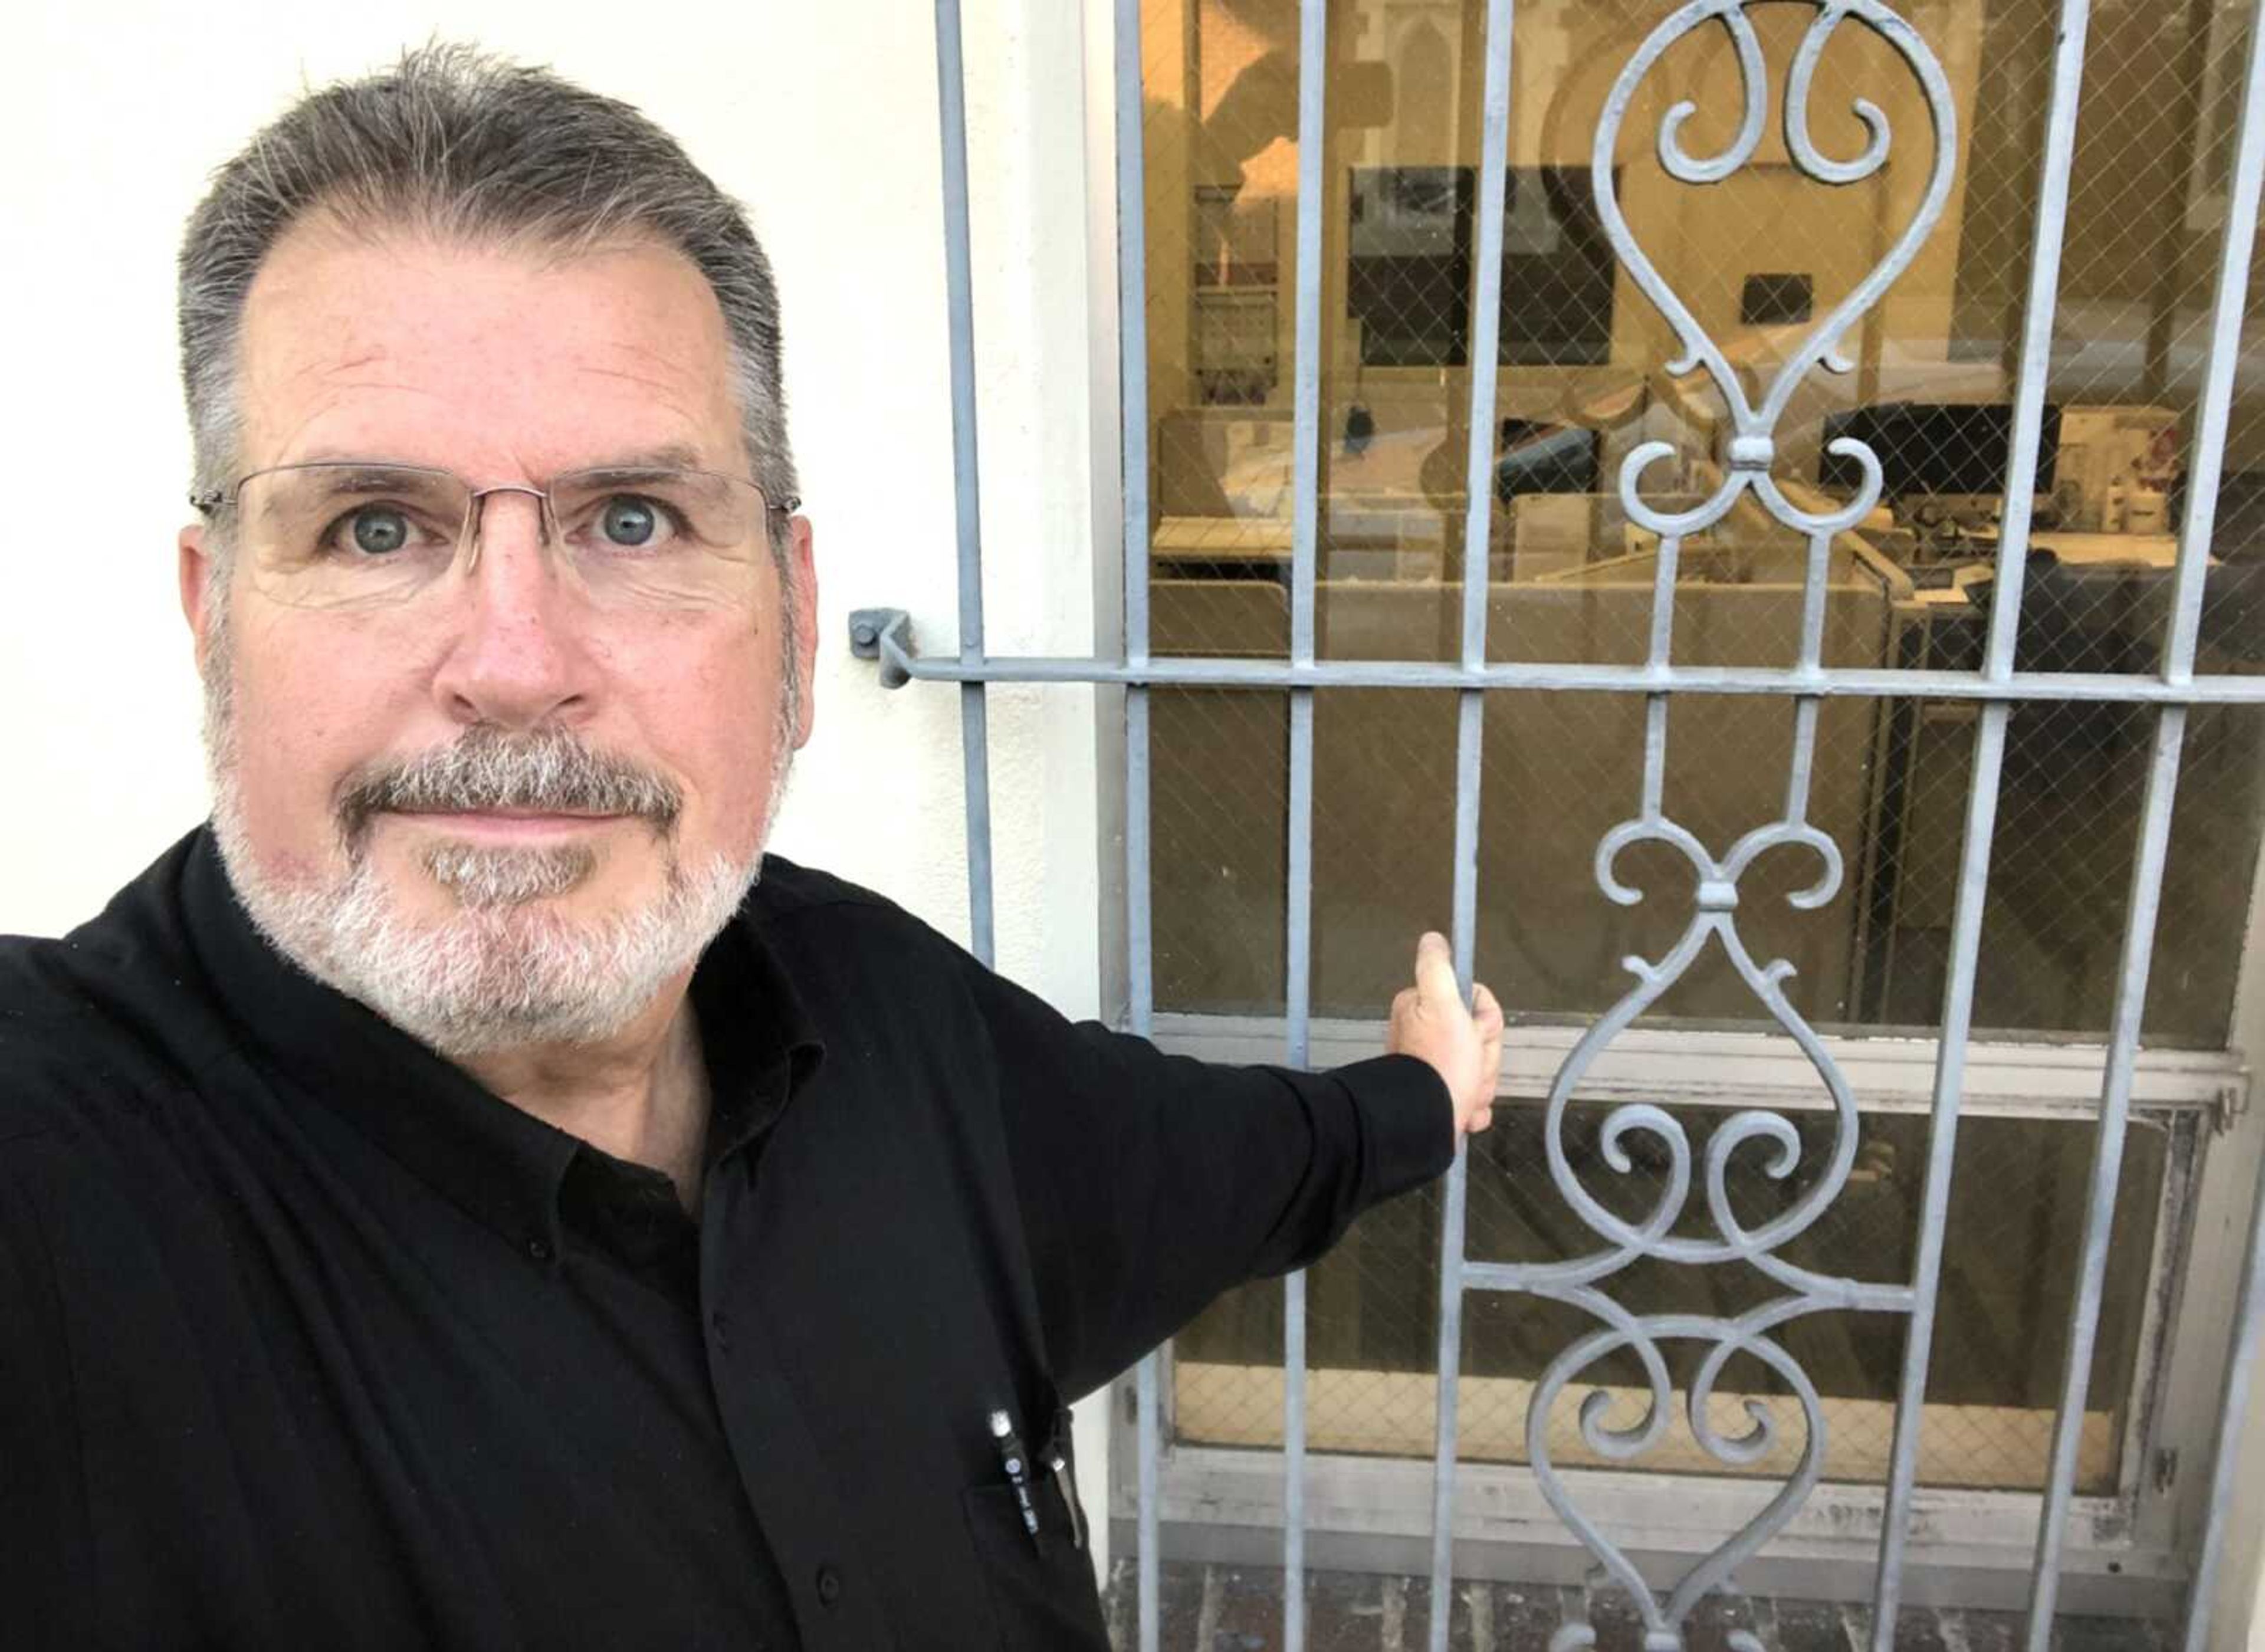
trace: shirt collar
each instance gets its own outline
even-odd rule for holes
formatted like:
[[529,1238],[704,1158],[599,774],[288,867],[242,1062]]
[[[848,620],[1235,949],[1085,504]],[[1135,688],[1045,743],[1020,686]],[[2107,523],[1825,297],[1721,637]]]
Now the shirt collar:
[[[404,1167],[503,1239],[542,1261],[558,1255],[558,1187],[577,1155],[598,1150],[504,1101],[455,1065],[357,1001],[309,976],[273,948],[242,908],[208,827],[196,834],[180,883],[186,928],[250,1058],[288,1086],[335,1110]],[[744,906],[703,955],[691,988],[713,1095],[706,1166],[746,1146],[767,1130],[823,1056],[805,1006],[761,934],[750,906]]]

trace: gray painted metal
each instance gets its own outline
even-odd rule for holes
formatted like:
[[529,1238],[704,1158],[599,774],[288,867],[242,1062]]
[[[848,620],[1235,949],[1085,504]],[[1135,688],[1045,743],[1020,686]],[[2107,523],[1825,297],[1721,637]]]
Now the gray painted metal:
[[[1328,63],[1327,0],[1302,0],[1299,51],[1299,149],[1293,400],[1295,469],[1290,600],[1292,664],[1308,665],[1315,657],[1319,498],[1321,342],[1326,135],[1324,115]],[[1311,894],[1315,703],[1311,688],[1297,688],[1290,695],[1285,909],[1285,1006],[1287,1061],[1293,1068],[1307,1066],[1311,997]],[[1298,1269],[1285,1282],[1285,1647],[1287,1652],[1303,1652],[1306,1629],[1305,1532],[1307,1280]]]
[[[2265,20],[2253,19],[2225,233],[2220,255],[2211,345],[2196,437],[2196,473],[2190,488],[2181,549],[2208,545],[2217,499],[2247,281],[2265,181]],[[2265,1337],[2265,1168],[2261,1168],[2250,1219],[2249,1242],[2232,1332],[2201,1550],[2189,1605],[2185,1652],[2203,1652],[2214,1609],[2244,1423]],[[2198,615],[2200,580],[2189,580],[2174,608],[2169,645],[2171,669],[2190,677]]]
[[[2059,1562],[2099,1316],[2136,1058],[2189,708],[2173,704],[2159,711],[2127,918],[2061,1399],[2041,1518],[2027,1642],[2030,1652],[2048,1652],[2059,1576]],[[2196,455],[2181,528],[2162,675],[2170,683],[2191,680],[2229,417],[2265,170],[2265,27],[2253,26],[2213,304],[2211,346],[2197,407]],[[2206,1623],[2210,1603],[2198,1595],[2191,1611]],[[2227,1424],[2239,1423],[2240,1408],[2227,1397]]]
[[2218,501],[2233,387],[2240,359],[2261,191],[2265,191],[2265,18],[2253,18],[2223,237],[2216,274],[2210,345],[2198,406],[2193,464],[2181,530],[2181,560],[2166,655],[2166,678],[2175,683],[2192,678],[2208,555]]
[[[1486,650],[1503,250],[1506,202],[1504,190],[1485,187],[1480,191],[1468,355],[1470,379],[1462,566],[1460,662],[1467,668],[1483,667]],[[1430,1652],[1446,1652],[1451,1617],[1459,1384],[1469,1168],[1467,1146],[1459,1139],[1445,1190],[1440,1269],[1431,1583]],[[1467,994],[1474,983],[1484,697],[1481,690],[1459,690],[1451,942],[1457,980]],[[1483,36],[1486,55],[1478,177],[1489,179],[1506,175],[1514,0],[1489,0]]]
[[[1963,842],[1914,1276],[1914,1299],[1905,1347],[1880,1548],[1872,1633],[1873,1652],[1892,1652],[1901,1592],[1956,1139],[2009,708],[1999,701],[1985,706],[1977,731]],[[2037,470],[2088,16],[2088,0],[2064,0],[2058,23],[2014,409],[2007,488],[1984,675],[1999,684],[2011,679]]]
[[2181,705],[2265,703],[2265,677],[2245,675],[2191,676],[2181,682],[2136,675],[2054,672],[2020,673],[1999,681],[1972,673],[1924,669],[1717,667],[1492,662],[1478,668],[1437,661],[1319,660],[1303,667],[1284,661],[1190,656],[1148,659],[993,656],[975,663],[914,652],[908,615],[889,609],[872,656],[883,662],[883,680],[1019,682],[1266,689],[1316,688],[1518,689],[1655,695],[1717,695]]
[[2030,1652],[2046,1652],[2051,1641],[2059,1568],[2096,1331],[2138,1044],[2187,713],[2182,706],[2160,712],[2154,738],[2111,1022],[2112,1033],[2090,1178],[2076,1294],[2039,1529],[2026,1643]]
[[1320,454],[1321,302],[1326,133],[1323,121],[1328,54],[1326,0],[1303,0],[1300,11],[1299,99],[1299,198],[1296,236],[1295,358],[1293,371],[1294,487],[1291,577],[1291,655],[1293,663],[1303,664],[1315,659],[1315,616]]
[[[1742,875],[1768,848],[1799,845],[1817,858],[1816,882],[1791,898],[1796,908],[1824,905],[1842,881],[1839,848],[1806,818],[1817,725],[1825,588],[1832,536],[1858,522],[1879,499],[1883,475],[1877,456],[1861,440],[1840,438],[1830,448],[1860,466],[1863,484],[1839,511],[1809,512],[1782,494],[1772,477],[1777,426],[1794,391],[1811,371],[1852,372],[1842,339],[1914,257],[1942,211],[1955,172],[1955,118],[1948,83],[1930,48],[1884,5],[1825,0],[1794,55],[1784,98],[1785,145],[1795,168],[1822,184],[1847,185],[1878,173],[1892,142],[1885,114],[1866,99],[1854,105],[1870,142],[1854,160],[1824,156],[1810,135],[1810,91],[1815,67],[1835,29],[1853,18],[1893,48],[1923,88],[1933,127],[1933,158],[1926,193],[1890,250],[1845,299],[1812,326],[1755,403],[1718,345],[1652,266],[1620,209],[1614,169],[1621,126],[1648,72],[1672,46],[1710,22],[1722,25],[1737,56],[1744,106],[1738,133],[1720,154],[1693,157],[1678,136],[1694,106],[1671,106],[1657,129],[1657,156],[1669,175],[1691,185],[1718,183],[1747,167],[1759,148],[1771,96],[1760,40],[1738,0],[1695,0],[1663,20],[1637,47],[1608,94],[1591,158],[1598,212],[1622,267],[1669,324],[1682,348],[1669,375],[1703,370],[1730,415],[1725,470],[1711,499],[1686,511],[1659,512],[1641,497],[1643,473],[1678,451],[1664,440],[1639,443],[1620,471],[1620,500],[1629,519],[1659,535],[1648,675],[1671,672],[1675,570],[1682,538],[1713,526],[1749,491],[1771,515],[1810,542],[1799,660],[1793,673],[1794,744],[1781,819],[1751,830],[1719,856],[1664,811],[1670,694],[1656,686],[1649,695],[1640,812],[1606,834],[1596,855],[1595,877],[1608,899],[1632,905],[1643,896],[1615,874],[1620,854],[1639,841],[1679,850],[1696,874],[1694,909],[1680,940],[1661,958],[1627,960],[1636,984],[1576,1045],[1550,1087],[1543,1139],[1552,1181],[1601,1246],[1588,1255],[1540,1264],[1490,1267],[1474,1287],[1518,1290],[1580,1307],[1601,1327],[1560,1353],[1537,1384],[1527,1409],[1526,1453],[1540,1492],[1642,1614],[1647,1648],[1679,1648],[1687,1614],[1793,1518],[1821,1476],[1827,1420],[1813,1384],[1770,1331],[1821,1310],[1911,1312],[1911,1287],[1818,1274],[1777,1254],[1835,1201],[1854,1162],[1860,1124],[1855,1102],[1836,1062],[1779,988],[1789,965],[1755,960],[1736,927]],[[1647,1135],[1668,1153],[1667,1190],[1640,1223],[1619,1218],[1584,1184],[1564,1145],[1570,1098],[1597,1055],[1684,975],[1711,942],[1718,944],[1758,1002],[1810,1059],[1837,1114],[1832,1151],[1821,1175],[1793,1207],[1752,1230],[1742,1226],[1727,1194],[1730,1161],[1750,1143],[1762,1147],[1771,1174],[1788,1176],[1801,1164],[1802,1139],[1781,1113],[1748,1107],[1728,1115],[1707,1143],[1704,1192],[1715,1237],[1671,1232],[1690,1196],[1696,1153],[1681,1121],[1652,1103],[1624,1103],[1606,1115],[1600,1137],[1606,1164],[1624,1175],[1634,1168],[1625,1139]],[[1579,1408],[1582,1440],[1607,1462],[1631,1462],[1651,1449],[1667,1430],[1676,1395],[1660,1343],[1693,1341],[1706,1348],[1682,1407],[1690,1434],[1724,1466],[1755,1463],[1775,1445],[1781,1426],[1773,1408],[1750,1400],[1746,1431],[1724,1435],[1708,1411],[1715,1382],[1729,1359],[1742,1353],[1774,1369],[1798,1401],[1805,1429],[1796,1467],[1761,1510],[1679,1576],[1661,1601],[1629,1554],[1583,1507],[1553,1461],[1547,1420],[1557,1396],[1601,1358],[1627,1350],[1642,1364],[1649,1391],[1644,1415],[1628,1426],[1608,1425],[1609,1401],[1599,1391]],[[1743,1262],[1784,1289],[1782,1294],[1739,1316],[1631,1314],[1601,1287],[1635,1261],[1650,1258],[1697,1265]],[[1577,1616],[1553,1636],[1553,1652],[1595,1645],[1595,1628]],[[1763,1652],[1758,1637],[1742,1629],[1727,1636],[1735,1652]]]
[[2242,1284],[2239,1293],[2205,1515],[2204,1535],[2191,1586],[2183,1652],[2204,1652],[2225,1552],[2228,1517],[2241,1449],[2241,1430],[2265,1335],[2265,1166],[2261,1166],[2252,1207]]
[[[1140,0],[1116,0],[1112,60],[1115,116],[1120,396],[1124,465],[1121,481],[1124,651],[1128,669],[1147,666],[1149,648],[1149,609],[1146,548],[1149,530],[1147,371],[1145,182]],[[1153,933],[1150,893],[1150,709],[1147,688],[1135,682],[1125,694],[1125,862],[1127,1026],[1137,1036],[1148,1037],[1153,1028]],[[1136,1605],[1139,1652],[1158,1652],[1160,1629],[1159,1426],[1160,1355],[1153,1350],[1140,1361],[1135,1374],[1137,1507]]]
[[[1826,567],[1832,536],[1861,520],[1880,494],[1877,456],[1844,438],[1833,448],[1859,467],[1858,496],[1837,511],[1795,506],[1773,481],[1774,431],[1797,385],[1812,372],[1848,373],[1840,346],[1914,255],[1943,208],[1955,170],[1955,126],[1948,84],[1932,50],[1885,0],[1808,0],[1817,11],[1788,68],[1782,105],[1786,148],[1795,167],[1828,186],[1872,178],[1884,165],[1893,138],[1884,114],[1860,98],[1854,111],[1868,135],[1861,154],[1823,154],[1810,135],[1810,104],[1818,62],[1844,24],[1869,29],[1915,77],[1926,100],[1934,135],[1929,184],[1910,222],[1877,266],[1817,324],[1757,400],[1646,258],[1621,214],[1613,182],[1615,145],[1643,76],[1679,39],[1718,25],[1727,36],[1743,84],[1742,120],[1727,149],[1694,157],[1682,147],[1692,105],[1668,108],[1656,136],[1660,164],[1682,181],[1720,182],[1750,164],[1772,103],[1760,41],[1745,11],[1761,0],[1692,0],[1671,11],[1635,49],[1607,100],[1592,152],[1592,188],[1616,256],[1682,346],[1675,376],[1703,372],[1722,399],[1732,426],[1715,495],[1697,506],[1664,513],[1648,506],[1639,484],[1652,466],[1676,455],[1664,440],[1630,453],[1618,477],[1630,520],[1660,535],[1649,656],[1641,666],[1488,663],[1485,571],[1502,241],[1501,193],[1481,190],[1475,300],[1461,651],[1456,662],[1319,661],[1315,655],[1324,164],[1325,0],[1305,0],[1302,12],[1292,649],[1288,659],[1154,659],[1149,653],[1147,537],[1150,528],[1140,0],[1116,0],[1115,63],[1125,618],[1123,659],[999,659],[984,644],[963,76],[958,0],[936,0],[955,455],[958,483],[959,648],[956,658],[924,658],[901,610],[860,610],[850,622],[854,652],[876,660],[885,685],[919,679],[961,684],[969,818],[970,899],[978,952],[990,957],[991,866],[983,692],[998,680],[1125,686],[1127,1023],[1153,1031],[1148,691],[1158,685],[1291,691],[1291,807],[1286,925],[1289,1059],[1310,1059],[1313,717],[1316,690],[1339,688],[1450,688],[1459,695],[1454,896],[1454,965],[1467,991],[1473,966],[1483,693],[1490,688],[1642,694],[1646,702],[1645,761],[1636,814],[1606,833],[1594,876],[1608,900],[1642,899],[1615,875],[1617,856],[1640,841],[1680,852],[1696,873],[1695,906],[1681,939],[1657,960],[1631,959],[1635,984],[1573,1043],[1548,1093],[1545,1141],[1552,1183],[1600,1241],[1586,1255],[1543,1264],[1470,1263],[1463,1255],[1468,1168],[1460,1151],[1449,1180],[1442,1254],[1439,1429],[1431,1482],[1432,1648],[1445,1648],[1450,1615],[1455,1477],[1456,1365],[1467,1290],[1523,1291],[1581,1307],[1599,1327],[1559,1355],[1539,1384],[1527,1415],[1535,1488],[1645,1619],[1647,1651],[1681,1648],[1683,1620],[1802,1510],[1823,1465],[1824,1416],[1813,1384],[1770,1334],[1812,1312],[1900,1312],[1912,1317],[1873,1600],[1875,1652],[1886,1652],[1900,1590],[2007,716],[2014,703],[2049,700],[2153,705],[2159,710],[2103,1087],[2087,1219],[2052,1460],[2030,1586],[2032,1651],[2046,1645],[2056,1593],[2177,773],[2189,707],[2265,703],[2265,679],[2194,673],[2206,564],[2265,160],[2265,30],[2254,30],[2164,666],[2157,677],[2019,673],[2014,643],[2028,545],[2029,489],[2009,494],[1984,667],[1978,672],[1827,670],[1821,664]],[[1943,1032],[1931,1090],[1932,1139],[1919,1258],[1911,1284],[1824,1276],[1776,1254],[1832,1203],[1854,1156],[1857,1107],[1834,1054],[1780,992],[1784,965],[1755,960],[1737,929],[1740,876],[1762,853],[1805,848],[1817,862],[1815,883],[1793,898],[1812,908],[1832,899],[1841,853],[1807,818],[1810,771],[1823,699],[1900,696],[1982,702],[1953,930]],[[1680,1123],[1664,1108],[1621,1102],[1607,1117],[1606,1163],[1630,1168],[1624,1144],[1644,1136],[1668,1150],[1668,1186],[1641,1221],[1616,1218],[1583,1185],[1563,1147],[1563,1115],[1573,1091],[1608,1047],[1701,953],[1718,942],[1762,1008],[1814,1070],[1836,1131],[1828,1161],[1792,1210],[1747,1230],[1730,1207],[1727,1168],[1734,1153],[1756,1146],[1781,1175],[1796,1168],[1803,1147],[1784,1112],[1757,1105],[1730,1111],[1708,1143],[1702,1165]],[[1706,1414],[1724,1364],[1742,1351],[1778,1372],[1802,1410],[1807,1437],[1795,1470],[1758,1516],[1655,1595],[1647,1577],[1591,1518],[1550,1460],[1545,1422],[1554,1399],[1607,1353],[1627,1350],[1649,1374],[1650,1402],[1626,1428],[1593,1396],[1579,1408],[1586,1445],[1610,1462],[1640,1458],[1668,1427],[1673,1393],[1660,1344],[1696,1340],[1708,1350],[1685,1400],[1686,1422],[1704,1449],[1727,1466],[1750,1465],[1771,1449],[1780,1428],[1759,1402],[1748,1402],[1751,1429],[1723,1435]],[[1681,542],[1750,495],[1781,523],[1809,537],[1799,660],[1791,669],[1679,667],[1672,659],[1674,571]],[[1672,819],[1662,805],[1671,699],[1681,693],[1776,695],[1795,718],[1783,810],[1717,855]],[[2034,477],[2087,11],[2084,0],[2063,0],[2018,398],[2012,471]],[[2187,1624],[2189,1652],[2201,1648],[2222,1543],[2241,1410],[2265,1319],[2265,1184],[2252,1218],[2196,1588]],[[1640,1257],[1693,1266],[1748,1264],[1781,1287],[1781,1295],[1736,1318],[1634,1314],[1602,1287]],[[1285,1348],[1285,1644],[1305,1640],[1305,1299],[1293,1279]],[[1161,1375],[1155,1355],[1136,1375],[1139,1646],[1156,1647]],[[1508,123],[1512,0],[1489,0],[1482,176],[1504,164]],[[1715,1233],[1671,1231],[1697,1182]],[[1594,1644],[1582,1622],[1558,1631],[1554,1652]],[[1729,1644],[1759,1652],[1752,1635],[1734,1632]]]
[[[936,0],[936,50],[945,240],[958,574],[959,657],[964,665],[980,666],[985,657],[977,421],[964,75],[958,0]],[[963,680],[961,705],[972,951],[987,965],[994,962],[994,913],[986,688],[980,675]]]

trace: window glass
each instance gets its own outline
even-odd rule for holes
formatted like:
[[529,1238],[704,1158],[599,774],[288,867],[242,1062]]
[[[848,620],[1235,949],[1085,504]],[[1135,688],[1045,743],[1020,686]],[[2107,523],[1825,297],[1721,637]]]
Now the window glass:
[[[1629,665],[1645,658],[1659,547],[1620,504],[1619,468],[1639,441],[1674,444],[1642,486],[1655,506],[1695,502],[1718,482],[1726,406],[1704,374],[1670,375],[1676,339],[1606,242],[1590,150],[1611,84],[1660,15],[1650,8],[1538,0],[1518,6],[1508,168],[1489,185],[1477,177],[1483,5],[1354,0],[1331,6],[1322,190],[1298,200],[1298,11],[1293,0],[1150,0],[1144,11],[1154,644],[1158,653],[1283,658],[1293,512],[1292,370],[1300,211],[1322,213],[1318,649],[1329,659],[1459,658],[1464,571],[1486,578],[1489,659]],[[2203,357],[2247,7],[2101,4],[2090,32],[2017,660],[2021,670],[2126,674],[2159,671]],[[1806,376],[1777,428],[1773,476],[1810,503],[1846,496],[1856,474],[1832,441],[1860,437],[1881,456],[1883,506],[1829,548],[1824,664],[1974,672],[1984,658],[2056,11],[2049,0],[1965,0],[1916,13],[1948,80],[1962,144],[1943,215],[1898,280],[1846,338],[1851,371]],[[1832,187],[1792,164],[1777,106],[1809,10],[1765,6],[1752,12],[1769,67],[1771,114],[1752,164],[1716,186],[1679,183],[1656,152],[1661,116],[1687,99],[1686,151],[1727,149],[1741,113],[1737,57],[1725,32],[1705,28],[1670,50],[1638,89],[1613,153],[1610,184],[1636,240],[1757,397],[1801,339],[1879,262],[1916,211],[1934,161],[1927,104],[1908,66],[1868,29],[1844,24],[1818,62],[1811,126],[1825,155],[1861,153],[1860,96],[1883,111],[1893,144],[1874,178]],[[1971,702],[1849,698],[1823,708],[1809,819],[1839,848],[1844,875],[1819,909],[1783,904],[1816,870],[1788,850],[1742,886],[1741,934],[1797,966],[1785,990],[1820,1028],[1923,1030],[1938,1022],[1977,718]],[[1657,955],[1688,914],[1688,874],[1652,864],[1642,906],[1606,901],[1591,866],[1598,838],[1636,811],[1642,775],[1639,696],[1489,694],[1482,784],[1479,966],[1517,1015],[1595,1016],[1628,989],[1622,957]],[[1982,1035],[2097,1039],[2107,1029],[2154,715],[2145,709],[2024,702],[2010,717],[1975,1024]],[[1278,695],[1158,692],[1152,841],[1160,1008],[1205,1013],[1281,1013],[1288,705]],[[1316,714],[1315,1011],[1377,1015],[1417,930],[1447,922],[1455,769],[1453,695],[1415,691],[1322,695]],[[2152,1044],[2219,1048],[2226,1039],[2257,854],[2265,723],[2254,710],[2201,709],[2189,725],[2145,1029]],[[1749,500],[1679,549],[1672,657],[1688,666],[1791,666],[1799,651],[1806,542]],[[2201,671],[2251,672],[2265,656],[2265,280],[2255,281],[2203,600]],[[1671,712],[1664,805],[1716,853],[1781,810],[1793,743],[1789,702],[1682,696]],[[1484,560],[1464,548],[1476,203],[1488,186],[1505,202],[1499,375]],[[1708,1023],[1754,1022],[1754,999],[1717,952],[1656,1012]]]

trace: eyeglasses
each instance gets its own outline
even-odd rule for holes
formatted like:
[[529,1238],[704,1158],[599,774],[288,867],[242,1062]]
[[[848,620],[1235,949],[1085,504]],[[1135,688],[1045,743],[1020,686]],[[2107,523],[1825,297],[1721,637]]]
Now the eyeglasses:
[[468,572],[477,563],[484,501],[497,493],[521,493],[539,501],[543,542],[595,602],[612,607],[660,608],[725,605],[749,599],[768,547],[769,517],[794,513],[798,499],[771,503],[759,486],[745,478],[694,469],[630,464],[586,469],[554,477],[544,488],[510,483],[480,489],[446,469],[382,462],[340,461],[282,465],[249,473],[228,489],[190,497],[192,506],[208,516],[232,515],[244,562],[259,591],[280,603],[307,608],[377,608],[402,604],[433,586],[462,561]]

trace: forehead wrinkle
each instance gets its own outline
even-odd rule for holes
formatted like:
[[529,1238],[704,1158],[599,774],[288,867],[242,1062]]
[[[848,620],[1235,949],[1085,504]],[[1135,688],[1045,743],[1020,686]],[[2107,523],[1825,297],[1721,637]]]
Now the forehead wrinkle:
[[685,388],[681,380],[671,380],[623,368],[608,368],[593,364],[581,364],[579,370],[590,375],[609,379],[637,385],[656,391],[673,399]]
[[[246,314],[288,324],[246,326],[252,358],[247,424],[274,433],[254,442],[268,463],[311,441],[415,462],[542,470],[612,460],[620,453],[676,446],[736,458],[740,418],[722,317],[654,286],[648,270],[624,290],[592,292],[579,271],[650,249],[627,246],[596,257],[543,258],[536,267],[575,280],[560,289],[566,323],[538,353],[569,377],[550,381],[495,353],[499,338],[455,323],[477,319],[481,300],[512,295],[480,252],[524,258],[524,249],[456,248],[389,235],[365,241],[346,237],[288,246]],[[370,263],[404,265],[412,287],[434,274],[430,251],[445,276],[458,253],[474,254],[464,312],[445,301],[431,310],[393,303],[390,283],[368,292],[374,315],[356,313]],[[590,388],[586,398],[566,389],[576,377]],[[490,316],[506,329],[520,309]]]
[[335,361],[312,361],[302,366],[302,372],[329,375],[349,372],[391,359],[391,353],[382,345],[372,344],[360,353]]

